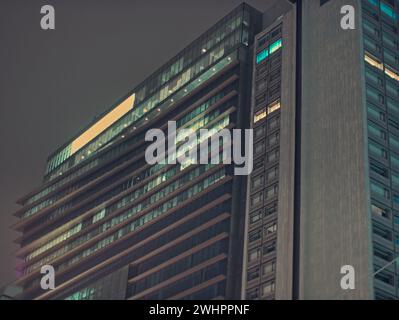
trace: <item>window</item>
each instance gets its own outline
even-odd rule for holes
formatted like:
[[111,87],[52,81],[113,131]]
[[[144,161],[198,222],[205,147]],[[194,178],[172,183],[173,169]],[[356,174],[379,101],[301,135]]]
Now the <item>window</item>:
[[261,220],[262,216],[262,211],[260,210],[258,210],[256,211],[252,213],[251,212],[250,219],[250,223],[253,224]]
[[382,87],[383,85],[383,81],[381,76],[375,72],[371,70],[368,68],[366,68],[366,78],[368,82],[378,87]]
[[252,300],[257,300],[259,297],[259,288],[255,288],[253,289],[248,291],[247,294],[247,299]]
[[374,204],[371,205],[371,210],[373,214],[386,218],[390,218],[389,210],[381,207]]
[[279,50],[282,46],[282,40],[280,39],[270,45],[269,48],[267,48],[259,52],[256,56],[256,63],[259,64],[269,57],[268,56],[274,53]]
[[389,241],[392,241],[393,237],[392,236],[392,232],[388,229],[387,228],[380,225],[374,224],[373,227],[373,233]]
[[371,34],[376,36],[379,37],[380,31],[379,33],[379,28],[380,27],[376,26],[367,19],[365,19],[364,18],[363,23],[364,30]]
[[251,250],[249,253],[248,258],[248,262],[251,262],[256,260],[260,258],[260,255],[261,253],[259,248],[258,248]]
[[274,149],[276,150],[273,150],[267,153],[267,162],[273,162],[277,160],[278,158],[278,149]]
[[269,274],[274,271],[275,271],[275,267],[276,265],[275,261],[271,261],[267,263],[262,266],[262,276],[268,275]]
[[272,103],[267,107],[268,111],[268,115],[269,114],[279,109],[280,109],[280,101],[276,101]]
[[255,189],[261,187],[263,184],[263,175],[258,175],[260,176],[253,177],[252,180],[252,188]]
[[279,124],[280,118],[279,116],[274,116],[276,117],[272,117],[269,121],[269,131],[271,131],[277,128],[278,128]]
[[251,197],[251,205],[254,206],[259,205],[263,200],[263,194],[264,193],[260,192]]
[[269,216],[275,214],[277,211],[277,205],[276,203],[266,208],[265,212],[265,216]]
[[277,224],[275,223],[271,223],[273,224],[270,224],[266,226],[265,227],[265,237],[270,236],[276,233],[277,229]]
[[368,37],[365,34],[364,38],[364,42],[365,48],[369,51],[376,53],[379,56],[381,53],[381,46],[373,40]]
[[263,136],[265,132],[265,127],[266,126],[262,125],[257,127],[254,129],[254,138],[257,139]]
[[257,229],[255,230],[250,232],[248,236],[248,240],[250,244],[251,243],[261,239],[261,229]]
[[382,12],[394,20],[398,19],[397,18],[397,16],[393,9],[394,8],[392,8],[383,2],[381,0],[380,5],[381,12]]
[[258,64],[265,60],[269,55],[269,49],[265,49],[263,50],[257,54],[256,59],[256,63]]
[[392,274],[388,273],[385,271],[381,271],[375,275],[375,278],[389,285],[394,285],[394,276]]
[[260,274],[260,269],[261,268],[257,267],[256,268],[249,270],[247,274],[247,280],[249,281],[259,278]]
[[264,149],[265,145],[264,141],[260,141],[255,144],[254,153],[256,155],[258,155],[264,152]]
[[384,112],[382,110],[370,103],[367,103],[368,113],[369,117],[373,119],[374,120],[379,121],[386,122],[386,116]]
[[267,113],[266,109],[263,109],[255,113],[254,118],[254,123],[256,123],[261,120],[265,118],[266,118],[267,114]]
[[370,141],[369,144],[369,148],[370,154],[375,156],[380,157],[384,159],[387,159],[388,157],[387,151],[382,147],[375,143]]
[[282,47],[282,40],[280,39],[278,40],[272,44],[271,44],[269,49],[270,55],[277,51],[278,50]]
[[394,149],[392,150],[399,150],[399,137],[397,137],[391,133],[389,139],[390,147]]
[[267,189],[266,194],[266,198],[269,199],[275,196],[277,196],[278,192],[278,184],[276,184],[272,186]]
[[385,68],[385,74],[389,76],[391,78],[397,81],[399,81],[399,74],[396,72],[388,68]]
[[267,81],[264,79],[261,80],[256,83],[256,91],[258,92],[262,91],[266,88],[267,84]]
[[278,143],[279,139],[279,132],[274,133],[276,134],[271,135],[268,139],[268,145],[271,146],[277,143]]
[[396,189],[399,188],[399,174],[398,174],[394,172],[392,172],[391,177],[393,189],[394,188]]
[[267,41],[268,36],[267,38],[267,36],[265,36],[261,37],[258,41],[258,47],[261,47],[265,45]]
[[275,252],[276,247],[276,243],[274,242],[267,244],[263,247],[263,255],[267,255],[271,253]]
[[272,281],[265,283],[262,287],[262,296],[268,295],[274,292],[275,290],[275,282],[273,281]]
[[277,179],[278,173],[278,167],[274,167],[269,170],[268,169],[266,176],[267,174],[266,178],[267,176],[267,181],[270,181],[275,179],[276,177]]
[[388,250],[385,249],[381,247],[374,244],[374,255],[388,262],[391,262],[393,259],[393,253]]
[[386,199],[390,199],[390,193],[389,189],[373,181],[371,181],[371,190],[374,194],[384,198]]
[[366,53],[364,58],[366,62],[378,69],[381,70],[385,69],[384,68],[382,63],[378,61],[376,60],[378,59],[373,58],[370,54]]
[[370,168],[371,172],[372,172],[378,175],[383,178],[388,178],[389,174],[388,169],[386,168],[382,165],[376,162],[371,161],[370,164]]
[[390,47],[395,50],[398,49],[398,43],[394,37],[390,35],[386,32],[383,32],[382,38],[383,40],[384,46],[386,46]]
[[264,166],[264,159],[262,158],[254,162],[254,171],[256,171],[262,169]]

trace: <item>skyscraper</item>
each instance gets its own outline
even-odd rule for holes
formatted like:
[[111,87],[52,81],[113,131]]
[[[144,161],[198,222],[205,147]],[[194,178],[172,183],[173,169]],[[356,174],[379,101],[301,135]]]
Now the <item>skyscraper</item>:
[[[300,298],[319,298],[398,299],[398,264],[393,263],[399,252],[397,198],[398,128],[398,120],[395,111],[398,106],[398,35],[398,2],[390,0],[375,0],[349,1],[332,0],[324,1],[302,1],[302,68],[300,196],[300,263],[299,268]],[[344,265],[352,265],[356,272],[356,290],[341,291],[339,283],[340,275],[338,270]],[[345,5],[351,5],[355,10],[355,30],[344,30],[340,27],[341,9]]]
[[[284,299],[398,299],[399,243],[397,166],[399,150],[398,121],[396,113],[398,106],[399,57],[398,45],[398,2],[379,0],[348,1],[334,0],[296,1],[296,11],[286,12],[280,20],[283,46],[280,58],[267,56],[271,51],[267,41],[277,33],[276,22],[257,36],[254,45],[254,76],[252,101],[254,137],[261,136],[254,143],[254,170],[248,182],[246,253],[242,297],[249,299],[275,298]],[[345,291],[341,286],[344,265],[353,267],[355,287]],[[354,9],[355,29],[345,29],[340,26],[348,5]],[[271,96],[276,90],[278,80],[281,85],[281,106],[278,116],[269,113],[269,108],[273,109],[275,98]],[[261,153],[257,161],[257,149]],[[265,96],[271,99],[264,102]]]
[[[243,254],[242,248],[245,213],[245,176],[233,176],[233,165],[173,165],[163,164],[149,165],[144,156],[149,142],[144,141],[146,132],[154,128],[166,129],[168,121],[176,121],[177,128],[231,129],[248,127],[250,98],[251,48],[255,33],[261,28],[262,14],[246,4],[235,9],[131,91],[94,122],[57,150],[49,157],[42,187],[21,199],[22,208],[16,213],[21,219],[14,227],[23,234],[17,241],[22,244],[17,256],[24,258],[23,275],[16,283],[24,288],[23,299],[161,299],[236,298],[240,297]],[[40,285],[40,269],[41,265],[52,265],[55,270],[55,290],[44,291]]]
[[[20,271],[24,274],[15,283],[24,289],[18,297],[25,299],[378,299],[395,299],[399,297],[398,265],[393,263],[399,252],[399,120],[399,41],[398,30],[399,2],[391,0],[312,0],[294,1],[270,0],[268,9],[262,13],[246,4],[240,5],[145,80],[83,130],[49,156],[42,186],[19,200],[22,207],[16,214],[21,219],[13,228],[23,234],[16,240],[22,247],[16,254],[24,261]],[[144,138],[147,131],[153,128],[167,129],[168,121],[176,121],[177,128],[189,128],[198,133],[200,128],[216,129],[253,128],[253,170],[248,177],[235,175],[232,164],[194,164],[188,165],[148,164],[144,156],[148,143]],[[40,267],[51,264],[55,269],[56,289],[46,291],[40,287]],[[355,9],[355,30],[345,30],[341,27],[342,7],[348,5]],[[355,269],[355,289],[341,289],[341,268],[348,265]]]

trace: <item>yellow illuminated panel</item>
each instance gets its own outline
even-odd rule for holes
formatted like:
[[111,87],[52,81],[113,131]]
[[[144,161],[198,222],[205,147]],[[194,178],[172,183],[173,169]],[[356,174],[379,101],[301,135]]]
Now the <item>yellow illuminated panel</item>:
[[107,114],[78,137],[72,142],[71,147],[71,154],[73,154],[80,149],[97,136],[112,125],[133,108],[135,98],[135,94],[133,94]]
[[383,64],[379,62],[371,57],[369,55],[365,54],[365,61],[369,63],[371,65],[379,69],[379,70],[383,70],[384,69]]
[[254,119],[254,123],[256,123],[261,120],[265,118],[267,116],[267,112],[266,109],[264,109],[260,111],[255,114]]
[[387,68],[385,68],[385,72],[388,76],[397,81],[399,81],[399,75],[395,72]]
[[279,109],[280,109],[281,106],[280,101],[277,101],[268,106],[268,114],[269,114]]

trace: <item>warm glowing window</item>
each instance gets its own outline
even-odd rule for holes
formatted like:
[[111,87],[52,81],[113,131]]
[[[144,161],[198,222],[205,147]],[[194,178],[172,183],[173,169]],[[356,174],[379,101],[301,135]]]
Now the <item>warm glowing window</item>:
[[277,101],[273,103],[268,106],[268,114],[269,114],[279,109],[280,109],[281,105],[280,106],[280,101]]
[[397,73],[393,71],[388,68],[385,68],[385,72],[388,76],[397,81],[399,81],[399,77],[398,73]]
[[255,114],[254,119],[254,123],[256,123],[261,120],[265,118],[267,116],[267,112],[266,109],[263,109],[259,111]]
[[379,70],[383,70],[384,69],[383,64],[379,62],[367,54],[365,54],[365,58],[364,58],[366,62],[375,67],[379,69]]
[[88,129],[72,142],[71,147],[71,154],[73,154],[84,146],[89,142],[96,137],[105,130],[118,120],[133,108],[135,95],[133,94],[111,111],[108,113]]

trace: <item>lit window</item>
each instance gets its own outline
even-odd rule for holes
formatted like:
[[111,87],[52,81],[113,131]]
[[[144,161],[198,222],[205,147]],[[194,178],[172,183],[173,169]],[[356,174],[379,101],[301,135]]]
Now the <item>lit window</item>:
[[272,44],[270,46],[269,50],[270,54],[272,54],[282,47],[282,40],[280,39],[278,40]]
[[273,234],[277,231],[277,225],[278,224],[274,223],[270,225],[265,227],[265,235],[268,236],[272,235]]
[[267,112],[266,109],[262,109],[262,110],[257,112],[254,117],[254,123],[256,123],[261,120],[265,118],[267,116]]
[[280,101],[275,101],[277,102],[274,102],[268,106],[268,114],[269,114],[279,109],[280,109],[281,105],[280,106]]
[[364,58],[366,62],[375,67],[379,69],[379,70],[383,70],[384,69],[383,64],[379,62],[373,58],[371,57],[367,54],[365,54],[365,58]]
[[256,59],[256,63],[258,64],[260,63],[268,57],[269,53],[268,49],[264,49],[266,50],[263,50],[259,53],[257,54]]
[[397,81],[399,81],[399,77],[398,73],[395,72],[387,68],[385,68],[385,73],[391,78]]
[[392,8],[386,4],[382,2],[380,4],[381,11],[385,14],[389,16],[391,18],[395,20],[397,19],[397,15],[396,14]]
[[373,214],[381,216],[387,218],[389,218],[389,213],[387,209],[383,209],[373,204],[371,206],[371,210]]

